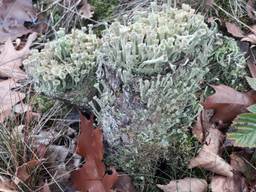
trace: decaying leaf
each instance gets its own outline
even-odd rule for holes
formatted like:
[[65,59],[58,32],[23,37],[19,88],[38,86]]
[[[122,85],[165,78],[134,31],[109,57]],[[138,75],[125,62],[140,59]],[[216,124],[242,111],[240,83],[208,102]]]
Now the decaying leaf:
[[248,192],[248,189],[246,185],[244,177],[241,176],[237,174],[236,174],[232,177],[214,176],[211,182],[210,187],[212,191],[213,192]]
[[86,162],[79,170],[75,171],[71,174],[71,179],[73,184],[76,189],[85,192],[89,191],[92,192],[98,192],[100,191],[105,192],[109,192],[112,187],[117,180],[118,176],[116,171],[112,167],[112,175],[107,174],[104,163],[102,162],[103,158],[104,149],[103,142],[103,138],[102,131],[98,128],[93,128],[93,122],[92,117],[89,121],[83,116],[81,114],[81,127],[80,125],[81,132],[77,144],[77,153],[85,158]]
[[92,17],[94,13],[93,8],[88,2],[87,0],[83,0],[82,2],[82,6],[79,11],[79,12],[82,16],[86,18],[90,18]]
[[0,96],[0,122],[2,122],[6,117],[10,115],[12,108],[15,104],[21,101],[25,98],[25,94],[17,91],[11,90],[14,88],[20,85],[14,81],[16,80],[12,79],[8,79],[6,80],[0,81],[0,91],[1,89]]
[[0,176],[0,191],[3,192],[18,192],[16,185],[10,180],[2,176]]
[[113,187],[115,191],[116,192],[134,192],[136,191],[134,185],[133,185],[131,177],[127,176],[129,175],[123,174],[121,175],[119,175],[117,180]]
[[244,33],[239,26],[234,23],[226,22],[225,24],[228,32],[234,36],[235,37],[243,38],[245,36]]
[[11,40],[13,40],[23,35],[30,33],[32,31],[24,27],[24,22],[27,21],[33,22],[35,20],[36,16],[35,10],[33,9],[32,0],[13,0],[11,1],[3,0],[1,5],[0,3],[0,42],[4,42],[8,39],[11,38]]
[[204,108],[207,109],[214,109],[215,113],[211,120],[214,122],[219,122],[221,121],[227,123],[231,122],[237,115],[246,112],[247,110],[246,108],[256,102],[256,93],[255,91],[251,91],[247,93],[242,93],[237,91],[230,87],[223,85],[220,85],[216,86],[212,86],[216,92],[212,95],[208,97],[207,98],[203,104]]
[[189,166],[189,168],[200,167],[200,168],[204,168],[214,173],[225,176],[229,177],[233,176],[232,167],[223,159],[218,155],[220,145],[223,141],[223,136],[221,132],[217,129],[215,129],[211,128],[206,138],[206,144],[204,144],[198,155],[190,161]]
[[0,55],[0,76],[5,77],[10,77],[14,79],[22,79],[26,78],[26,76],[25,72],[20,69],[20,68],[22,64],[22,59],[28,55],[30,51],[30,49],[29,49],[32,43],[36,38],[37,34],[36,33],[32,33],[34,34],[29,35],[26,45],[20,50],[16,50],[13,44],[12,43],[11,39],[7,40],[7,41],[4,46]]
[[246,7],[247,13],[250,19],[256,20],[256,18],[255,11],[256,13],[255,5],[255,1],[253,0],[248,0],[248,3],[247,1]]
[[201,144],[203,142],[205,138],[205,133],[214,125],[210,123],[210,118],[212,114],[211,114],[210,110],[202,110],[197,117],[197,121],[195,125],[192,129],[193,136],[194,135],[197,139]]
[[39,165],[40,161],[36,160],[31,160],[27,162],[20,166],[16,168],[15,178],[14,180],[15,184],[17,184],[22,181],[23,182],[24,182],[28,179],[30,178],[31,174],[30,175],[31,170],[35,168],[35,167]]
[[170,184],[164,185],[157,185],[159,188],[165,192],[206,192],[207,188],[207,183],[206,181],[202,179],[192,178],[186,178],[184,179],[178,180],[174,180],[169,183]]

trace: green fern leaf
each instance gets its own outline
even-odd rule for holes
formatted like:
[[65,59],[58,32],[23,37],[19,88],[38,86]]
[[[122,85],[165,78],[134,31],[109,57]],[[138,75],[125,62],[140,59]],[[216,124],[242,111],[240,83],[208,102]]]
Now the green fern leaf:
[[240,115],[234,120],[233,125],[234,129],[235,127],[235,131],[233,132],[228,133],[227,136],[228,139],[233,141],[234,142],[234,146],[243,147],[247,147],[252,148],[256,147],[256,113],[245,113]]

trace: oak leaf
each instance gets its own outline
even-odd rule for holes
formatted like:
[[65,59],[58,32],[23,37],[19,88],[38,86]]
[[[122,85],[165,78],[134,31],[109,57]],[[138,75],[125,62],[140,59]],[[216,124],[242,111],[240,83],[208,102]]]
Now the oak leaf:
[[185,179],[178,180],[174,180],[169,183],[170,184],[164,185],[158,185],[160,184],[156,185],[165,192],[206,192],[207,188],[207,183],[206,181],[202,179],[192,178],[183,178]]
[[212,109],[215,111],[214,115],[211,120],[214,122],[219,122],[230,123],[237,115],[242,113],[247,112],[247,107],[255,103],[256,101],[256,93],[255,91],[251,91],[246,93],[242,93],[237,91],[230,87],[223,85],[219,85],[215,86],[211,86],[215,89],[215,94],[211,95],[212,96],[207,97],[203,105],[205,109]]
[[30,49],[29,49],[32,43],[36,38],[37,34],[36,33],[32,33],[28,38],[26,43],[24,47],[20,50],[16,50],[16,49],[12,43],[11,39],[8,39],[3,48],[2,49],[0,56],[0,76],[5,77],[10,77],[14,79],[22,79],[26,78],[26,76],[25,72],[20,69],[20,68],[22,64],[22,59],[23,59],[30,53]]
[[3,0],[1,5],[0,3],[0,42],[4,42],[8,39],[11,38],[11,40],[13,40],[23,35],[27,34],[31,32],[31,30],[26,28],[24,25],[24,21],[32,22],[37,19],[36,18],[36,14],[34,8],[33,10],[32,0]]
[[80,118],[81,120],[81,124],[80,126],[81,132],[77,142],[77,153],[85,158],[86,162],[79,170],[74,171],[71,175],[71,179],[73,184],[76,189],[82,192],[88,192],[86,191],[95,192],[109,192],[116,181],[118,177],[117,173],[113,167],[112,170],[112,174],[106,174],[106,168],[103,162],[104,147],[103,144],[103,136],[102,131],[98,128],[94,128],[92,118],[88,121],[82,114]]
[[6,80],[0,81],[0,91],[1,89],[0,96],[0,122],[3,122],[5,118],[11,114],[12,107],[17,103],[21,101],[25,98],[25,94],[17,91],[11,90],[14,88],[20,85],[13,79],[8,79]]

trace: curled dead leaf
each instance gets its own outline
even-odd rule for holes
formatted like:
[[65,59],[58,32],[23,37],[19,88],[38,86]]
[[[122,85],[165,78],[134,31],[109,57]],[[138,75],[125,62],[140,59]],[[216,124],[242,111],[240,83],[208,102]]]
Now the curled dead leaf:
[[203,105],[205,109],[213,109],[214,111],[214,115],[211,120],[214,122],[219,122],[230,123],[237,115],[242,113],[247,112],[247,107],[255,103],[256,101],[256,93],[255,91],[251,91],[246,93],[242,93],[237,91],[230,87],[223,85],[219,85],[215,86],[211,86],[215,89],[215,94],[211,95],[212,96],[207,97]]
[[206,169],[214,173],[216,173],[224,176],[231,177],[233,176],[232,167],[223,159],[218,155],[220,145],[223,141],[223,136],[221,132],[217,129],[215,129],[211,128],[206,138],[206,142],[203,146],[198,155],[189,162],[189,168],[192,168],[197,167]]
[[170,181],[170,183],[166,185],[157,185],[159,188],[165,192],[206,192],[207,188],[207,183],[205,180],[196,178],[183,178],[185,179],[177,180]]

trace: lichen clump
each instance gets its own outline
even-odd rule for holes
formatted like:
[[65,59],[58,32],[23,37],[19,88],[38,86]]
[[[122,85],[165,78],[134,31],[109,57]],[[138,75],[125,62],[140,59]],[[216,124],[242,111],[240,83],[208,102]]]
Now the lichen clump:
[[111,162],[115,162],[118,167],[139,179],[142,189],[145,183],[151,183],[161,163],[170,161],[171,165],[166,173],[172,179],[186,176],[187,170],[186,163],[195,153],[197,149],[197,144],[188,132],[188,129],[192,123],[199,109],[199,98],[202,93],[201,89],[209,82],[220,82],[235,86],[245,73],[244,68],[245,61],[234,40],[223,36],[217,32],[216,24],[210,27],[204,22],[204,17],[193,10],[187,5],[183,5],[181,9],[172,8],[166,4],[159,6],[152,2],[150,10],[142,11],[135,13],[132,20],[128,23],[113,22],[103,33],[102,45],[98,53],[97,60],[98,68],[97,73],[99,82],[102,86],[97,86],[102,96],[95,99],[102,111],[95,110],[109,146],[109,158]]
[[24,61],[23,63],[28,73],[31,77],[36,91],[43,93],[48,96],[60,98],[82,105],[88,102],[94,94],[93,84],[95,83],[96,58],[95,53],[100,43],[98,38],[90,29],[88,34],[83,30],[79,30],[77,29],[73,30],[71,34],[66,34],[62,29],[56,33],[56,39],[45,44],[45,47],[40,51],[34,50],[29,58]]

